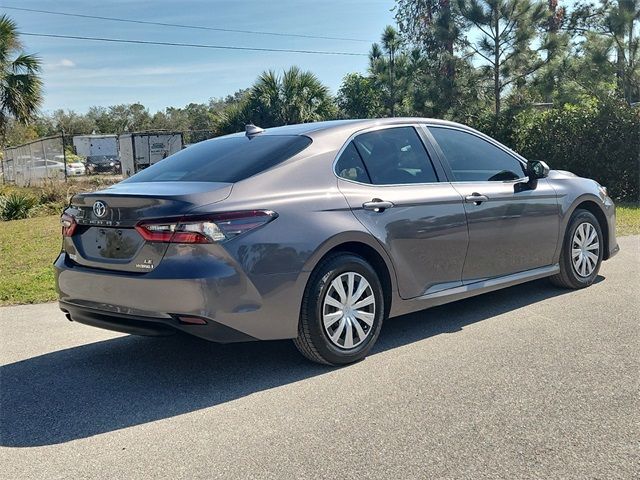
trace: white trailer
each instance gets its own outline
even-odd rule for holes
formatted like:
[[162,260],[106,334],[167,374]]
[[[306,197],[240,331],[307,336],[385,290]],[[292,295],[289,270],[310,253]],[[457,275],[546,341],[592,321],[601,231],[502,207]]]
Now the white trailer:
[[77,155],[84,157],[103,155],[108,156],[118,156],[118,140],[116,135],[78,135],[73,137],[73,144]]
[[158,133],[140,132],[138,133],[128,133],[120,135],[118,139],[122,169],[122,173],[125,178],[130,176],[145,168],[158,162],[183,149],[183,137],[181,132],[164,132]]

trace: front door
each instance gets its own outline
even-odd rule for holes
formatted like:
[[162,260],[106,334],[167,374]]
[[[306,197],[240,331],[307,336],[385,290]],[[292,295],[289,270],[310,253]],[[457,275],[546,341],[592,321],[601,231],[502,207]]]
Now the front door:
[[335,164],[339,188],[346,198],[355,216],[382,245],[394,262],[400,297],[411,298],[460,285],[468,239],[465,211],[460,194],[448,182],[441,182],[418,132],[412,125],[377,129],[359,134],[346,147]]
[[429,130],[443,153],[453,181],[453,186],[463,199],[469,228],[469,246],[463,272],[463,282],[467,283],[551,265],[557,245],[559,228],[559,218],[556,194],[546,179],[539,180],[535,189],[523,188],[524,164],[508,151],[500,146],[470,132],[450,127],[432,126]]

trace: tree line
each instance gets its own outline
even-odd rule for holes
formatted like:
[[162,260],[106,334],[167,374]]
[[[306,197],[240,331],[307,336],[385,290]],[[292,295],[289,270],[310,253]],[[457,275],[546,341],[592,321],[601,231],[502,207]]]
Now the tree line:
[[[570,9],[560,5],[557,0],[397,0],[394,8],[396,25],[387,27],[370,50],[368,70],[364,73],[351,73],[345,77],[335,97],[313,73],[293,67],[281,74],[265,71],[251,87],[224,98],[178,108],[172,106],[153,114],[141,104],[93,107],[85,114],[60,110],[48,115],[36,114],[41,83],[37,74],[40,67],[37,57],[22,53],[15,25],[7,16],[0,17],[0,61],[2,65],[2,89],[12,94],[2,96],[0,119],[5,130],[14,129],[5,141],[12,143],[24,136],[65,131],[69,133],[116,133],[145,129],[206,130],[221,134],[240,129],[249,121],[267,127],[282,124],[337,118],[363,118],[406,115],[445,118],[473,124],[483,117],[507,115],[532,106],[578,104],[591,100],[618,99],[630,104],[640,101],[640,0],[613,0],[579,1]],[[12,51],[17,53],[14,59],[9,58]],[[22,89],[22,98],[14,93]],[[31,84],[23,79],[33,77]]]
[[[537,143],[522,132],[545,132],[550,135],[565,122],[572,125],[574,138],[557,138],[570,144],[578,138],[599,139],[626,144],[615,147],[601,143],[594,146],[602,157],[594,160],[601,172],[615,163],[623,178],[631,178],[631,185],[619,190],[624,198],[637,198],[637,176],[640,132],[640,0],[580,0],[568,8],[552,0],[396,0],[394,9],[396,25],[384,28],[379,41],[371,46],[367,71],[347,74],[335,95],[314,74],[294,66],[284,72],[264,71],[252,85],[226,97],[151,113],[142,103],[91,108],[85,114],[61,110],[48,114],[38,114],[40,85],[38,57],[22,53],[14,23],[6,16],[0,17],[0,130],[4,144],[17,144],[34,138],[61,133],[117,133],[154,129],[210,132],[192,140],[239,131],[249,122],[264,127],[341,118],[369,118],[393,116],[416,116],[442,118],[469,124],[523,153],[538,156],[543,152],[554,158],[554,145],[532,147]],[[574,170],[578,174],[594,174],[578,164]],[[558,165],[565,165],[570,159],[557,157]],[[607,153],[616,150],[623,157],[613,158]],[[610,133],[612,124],[623,131]]]

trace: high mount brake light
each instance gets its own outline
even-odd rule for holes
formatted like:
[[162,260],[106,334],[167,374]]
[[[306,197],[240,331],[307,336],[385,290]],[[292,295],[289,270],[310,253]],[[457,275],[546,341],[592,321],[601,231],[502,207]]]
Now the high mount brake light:
[[264,210],[253,210],[194,216],[188,216],[180,218],[143,221],[135,227],[139,234],[148,242],[167,243],[199,244],[222,242],[229,240],[268,223],[278,216],[275,212]]
[[62,235],[66,237],[71,237],[74,233],[77,227],[77,223],[74,217],[65,213],[63,213],[60,220],[62,227]]

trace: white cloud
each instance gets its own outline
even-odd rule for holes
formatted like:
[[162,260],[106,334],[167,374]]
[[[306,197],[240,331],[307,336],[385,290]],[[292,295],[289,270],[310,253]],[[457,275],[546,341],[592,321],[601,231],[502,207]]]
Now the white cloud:
[[66,58],[63,58],[60,60],[46,63],[45,66],[46,69],[52,71],[65,69],[72,68],[76,67],[76,63],[70,59]]

